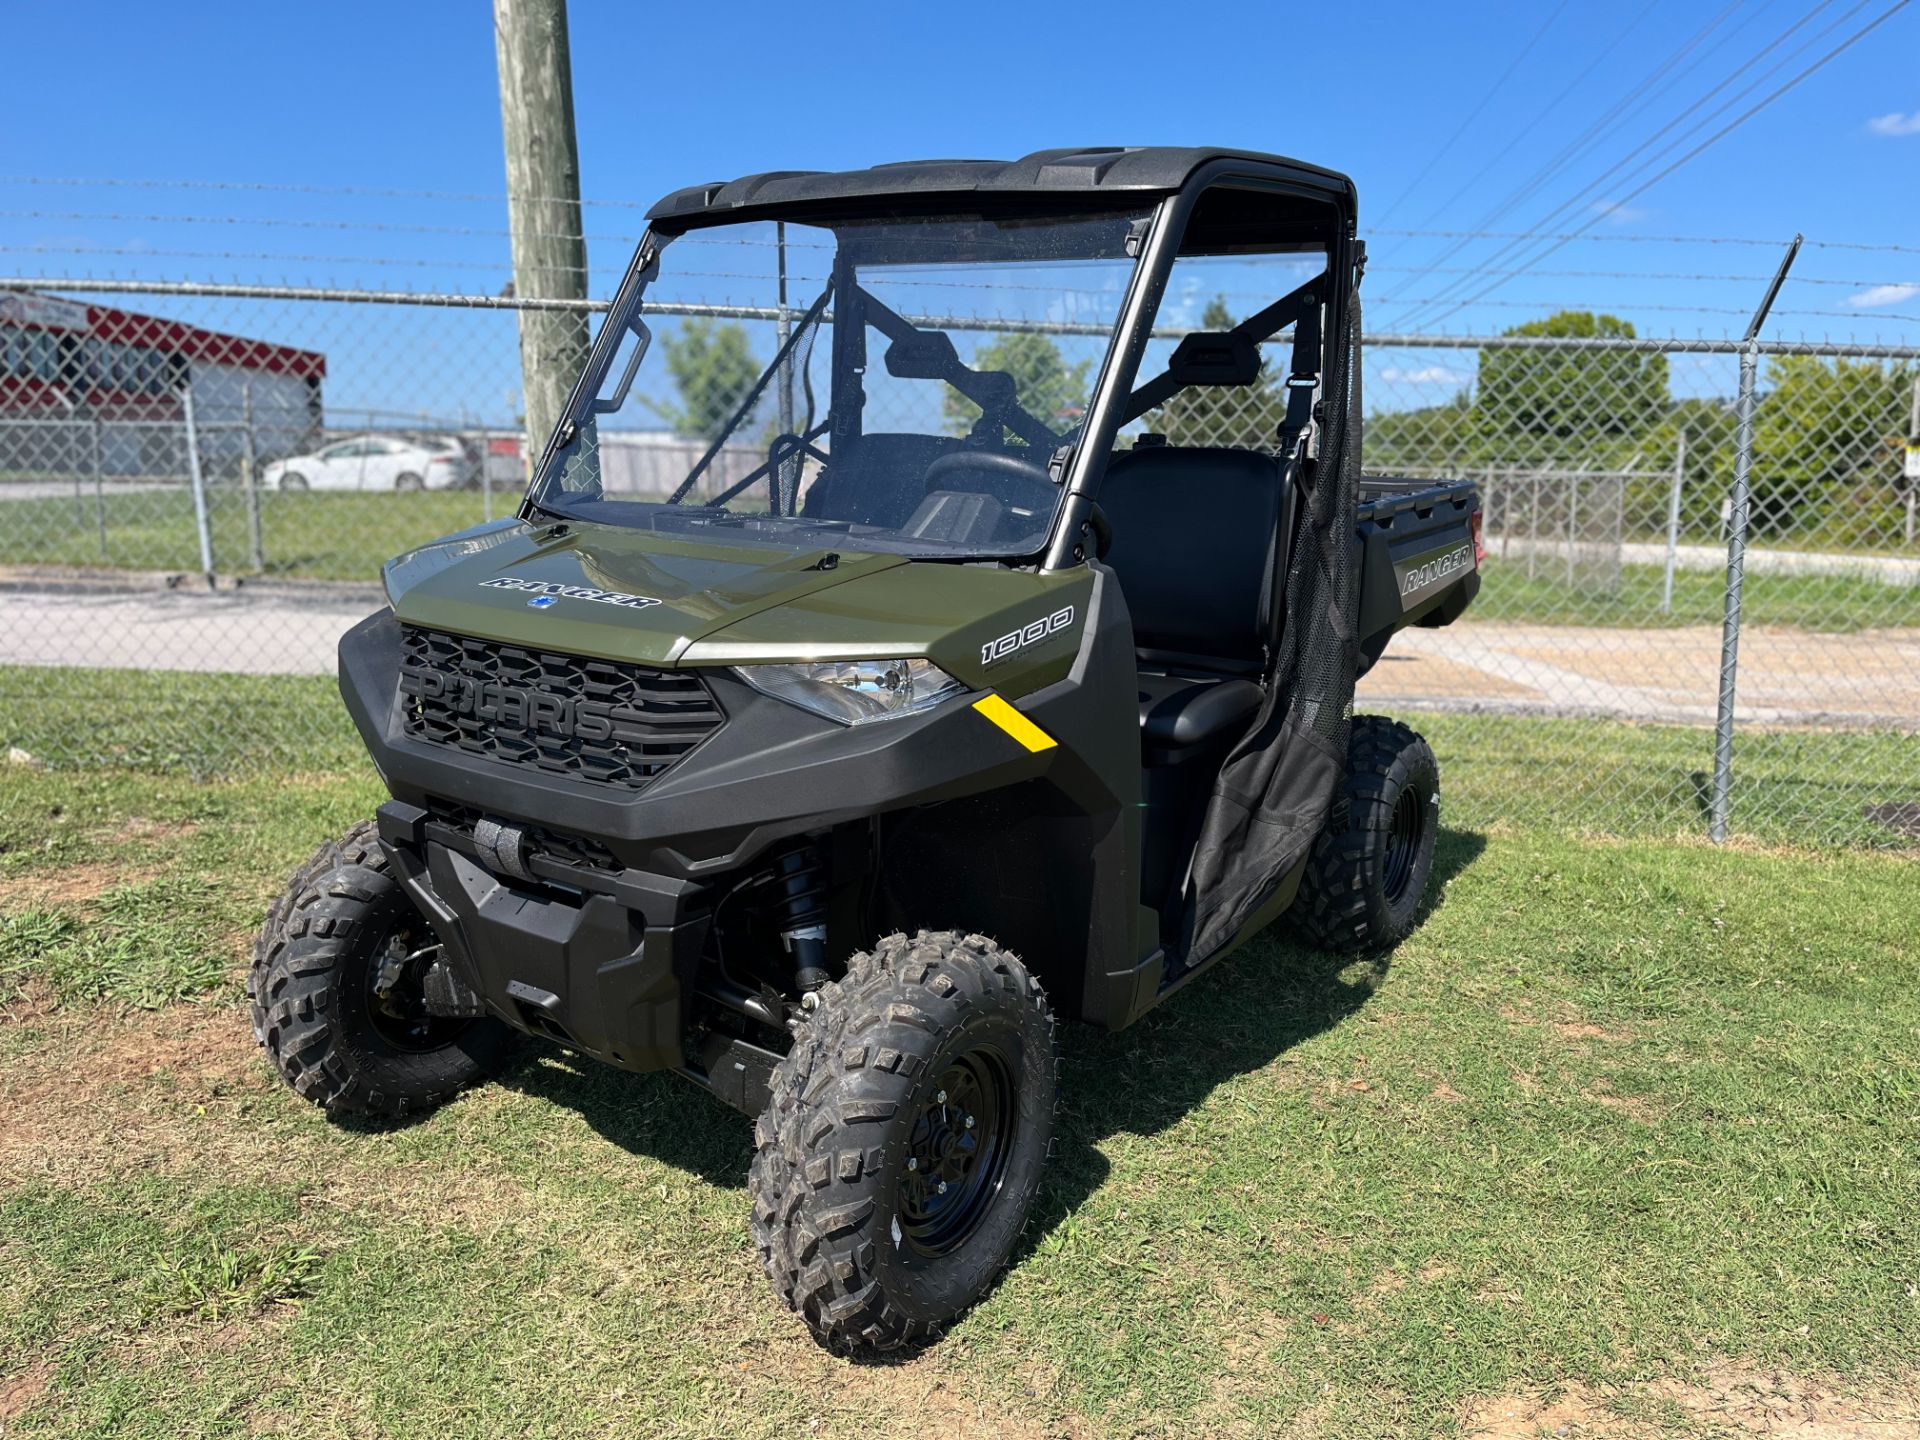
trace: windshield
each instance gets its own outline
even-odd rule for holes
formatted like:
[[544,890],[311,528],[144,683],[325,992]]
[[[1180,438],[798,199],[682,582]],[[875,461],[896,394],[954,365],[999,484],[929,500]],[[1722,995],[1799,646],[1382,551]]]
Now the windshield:
[[1052,455],[1078,433],[1133,270],[1127,237],[1144,210],[1087,215],[951,216],[724,224],[656,238],[657,258],[641,284],[629,284],[600,329],[582,394],[530,495],[542,510],[583,520],[806,550],[872,550],[942,558],[1020,557],[1044,547],[1061,493],[1047,472]]

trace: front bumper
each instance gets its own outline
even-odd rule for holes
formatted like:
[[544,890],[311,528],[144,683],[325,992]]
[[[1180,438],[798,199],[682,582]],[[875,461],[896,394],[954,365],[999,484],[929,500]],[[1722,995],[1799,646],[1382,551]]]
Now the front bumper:
[[630,1071],[681,1066],[687,1007],[709,922],[705,886],[629,872],[613,875],[568,874],[557,862],[535,862],[548,872],[524,883],[493,873],[472,853],[471,841],[418,807],[392,800],[376,812],[380,835],[396,875],[417,907],[431,920],[453,973],[493,1014],[522,1030],[553,1039]]

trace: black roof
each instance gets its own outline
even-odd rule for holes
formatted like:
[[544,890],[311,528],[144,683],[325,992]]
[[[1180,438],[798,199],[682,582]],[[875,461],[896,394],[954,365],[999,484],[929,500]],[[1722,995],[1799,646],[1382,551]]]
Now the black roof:
[[1340,196],[1351,210],[1355,188],[1346,176],[1319,166],[1259,152],[1212,147],[1082,147],[1038,151],[1014,161],[946,159],[902,162],[849,171],[775,171],[675,190],[651,208],[648,219],[688,219],[711,213],[881,198],[982,192],[1075,195],[1163,195],[1179,190],[1196,172],[1219,162],[1230,172],[1238,161],[1251,173],[1288,178]]

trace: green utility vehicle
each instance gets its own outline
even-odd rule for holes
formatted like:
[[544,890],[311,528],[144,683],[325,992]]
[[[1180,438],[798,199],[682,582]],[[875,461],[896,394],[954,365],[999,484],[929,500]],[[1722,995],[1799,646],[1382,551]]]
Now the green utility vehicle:
[[827,1344],[880,1349],[936,1333],[982,1294],[1006,1264],[1027,1219],[1053,1132],[1057,1016],[1120,1029],[1283,915],[1308,940],[1347,951],[1392,946],[1411,930],[1428,876],[1439,812],[1435,757],[1404,725],[1350,714],[1354,684],[1400,626],[1448,624],[1478,589],[1478,500],[1469,484],[1362,477],[1356,196],[1346,177],[1291,160],[1234,150],[1046,150],[1014,162],[930,161],[845,173],[779,172],[679,190],[659,203],[516,518],[450,535],[386,566],[389,605],[341,641],[341,692],[392,798],[298,873],[261,934],[249,984],[255,1030],[288,1083],[332,1112],[398,1116],[440,1103],[499,1064],[520,1032],[631,1071],[676,1070],[757,1119],[751,1229],[775,1289]]

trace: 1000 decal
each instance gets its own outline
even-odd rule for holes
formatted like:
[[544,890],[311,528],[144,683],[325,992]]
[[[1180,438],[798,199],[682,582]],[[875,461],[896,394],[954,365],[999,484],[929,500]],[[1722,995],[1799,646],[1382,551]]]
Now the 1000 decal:
[[982,646],[981,658],[983,665],[990,665],[1021,649],[1037,643],[1071,625],[1075,617],[1075,608],[1069,606],[1019,629],[1010,632]]

